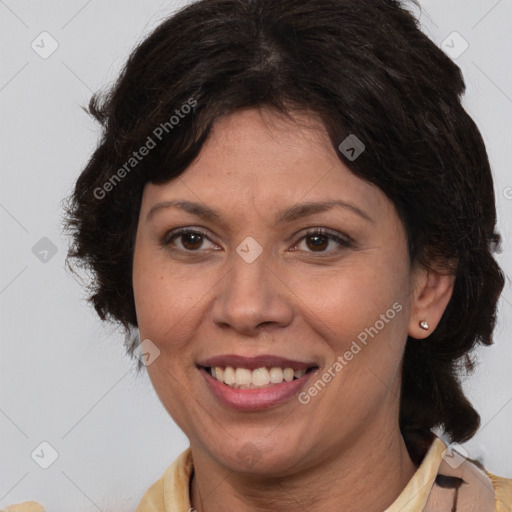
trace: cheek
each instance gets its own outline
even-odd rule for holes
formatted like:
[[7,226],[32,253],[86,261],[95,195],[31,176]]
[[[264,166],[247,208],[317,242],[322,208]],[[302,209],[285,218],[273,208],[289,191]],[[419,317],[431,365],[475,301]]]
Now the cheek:
[[[164,251],[155,253],[142,246],[135,251],[133,281],[135,304],[141,339],[148,338],[154,342],[165,355],[183,354],[183,351],[192,347],[191,338],[198,329],[198,315],[214,291],[215,284],[218,280],[216,274],[199,265],[174,265]],[[178,358],[168,358],[174,361]]]
[[156,255],[142,246],[135,250],[134,261],[133,284],[137,317],[141,340],[149,338],[160,350],[159,356],[146,368],[154,389],[165,408],[182,430],[186,431],[190,420],[189,416],[190,400],[198,398],[186,391],[186,384],[196,370],[191,352],[194,346],[191,339],[197,331],[197,319],[194,313],[201,304],[201,299],[205,294],[204,287],[208,285],[201,277],[201,272],[181,272],[160,254]]
[[[391,260],[385,261],[382,257],[379,264],[375,264],[372,257],[360,257],[357,264],[346,265],[331,269],[318,269],[310,273],[307,279],[294,278],[291,288],[301,300],[296,303],[302,310],[301,315],[308,318],[308,323],[316,326],[316,328],[336,351],[342,350],[360,335],[363,340],[366,330],[376,326],[378,331],[383,335],[402,332],[405,324],[405,299],[407,278],[402,267],[392,264]],[[370,330],[375,335],[375,329]]]
[[187,301],[185,291],[176,280],[176,274],[164,260],[162,252],[151,247],[142,235],[136,242],[133,265],[133,287],[137,318],[141,332],[151,330],[168,318],[172,321],[172,316],[179,314],[174,307]]
[[134,286],[134,291],[137,314],[140,328],[147,328],[151,326],[176,323],[183,316],[192,309],[197,300],[199,291],[194,281],[189,281],[185,283],[174,275],[155,268],[147,268],[142,270]]
[[[296,280],[294,290],[305,302],[300,308],[300,314],[305,320],[308,329],[315,333],[310,337],[324,355],[327,344],[329,349],[325,367],[316,377],[329,383],[324,387],[313,382],[311,387],[305,390],[304,400],[310,400],[313,407],[338,411],[329,428],[334,436],[371,421],[372,415],[381,410],[383,403],[389,403],[395,395],[389,390],[397,390],[400,380],[400,366],[407,333],[407,316],[404,291],[405,274],[403,268],[398,272],[399,265],[394,265],[391,259],[385,261],[382,257],[379,264],[375,264],[374,255],[367,254],[356,263],[340,266],[331,272],[316,272],[316,279]],[[316,423],[316,418],[310,421]]]

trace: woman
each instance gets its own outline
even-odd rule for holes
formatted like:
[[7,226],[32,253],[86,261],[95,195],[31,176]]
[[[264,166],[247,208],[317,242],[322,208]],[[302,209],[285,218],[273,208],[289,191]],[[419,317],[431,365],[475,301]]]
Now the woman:
[[131,55],[122,74],[107,96],[93,98],[89,110],[104,127],[103,138],[77,183],[66,216],[74,241],[69,257],[93,273],[91,302],[102,319],[120,322],[127,330],[131,353],[145,366],[161,402],[190,440],[190,446],[146,493],[136,511],[361,511],[512,511],[512,480],[492,475],[453,444],[448,447],[432,432],[441,430],[454,444],[469,440],[479,427],[479,416],[464,395],[459,381],[462,368],[471,369],[470,351],[479,344],[491,345],[497,302],[505,280],[492,254],[499,248],[491,171],[480,132],[459,103],[465,86],[459,68],[420,31],[413,16],[395,0],[201,0],[186,7],[161,24]]

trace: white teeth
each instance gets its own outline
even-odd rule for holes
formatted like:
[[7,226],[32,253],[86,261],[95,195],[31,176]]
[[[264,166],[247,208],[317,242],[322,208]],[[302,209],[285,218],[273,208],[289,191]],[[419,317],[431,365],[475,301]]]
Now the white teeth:
[[277,384],[282,382],[284,377],[283,376],[283,371],[281,368],[277,367],[272,367],[270,370],[270,382],[274,384]]
[[259,387],[259,386],[263,386],[269,384],[270,380],[269,371],[265,368],[257,368],[259,369],[255,369],[252,373],[252,384]]
[[224,379],[224,372],[223,368],[219,367],[216,367],[212,370],[215,372],[213,376],[218,380],[221,381],[225,380]]
[[289,367],[285,368],[273,367],[269,368],[263,367],[252,370],[244,368],[235,368],[228,366],[224,368],[219,366],[210,368],[212,376],[217,380],[224,383],[229,386],[238,389],[246,389],[266,387],[281,383],[284,381],[289,382],[296,378],[300,378],[306,374],[307,369],[295,370]]
[[284,380],[288,382],[293,380],[294,376],[294,370],[291,368],[285,368],[283,373],[284,379]]
[[235,372],[233,368],[229,366],[225,368],[224,373],[224,381],[227,385],[231,385],[235,384]]
[[235,372],[235,380],[236,384],[241,385],[250,385],[252,380],[251,376],[251,372],[249,369],[241,368],[237,368]]

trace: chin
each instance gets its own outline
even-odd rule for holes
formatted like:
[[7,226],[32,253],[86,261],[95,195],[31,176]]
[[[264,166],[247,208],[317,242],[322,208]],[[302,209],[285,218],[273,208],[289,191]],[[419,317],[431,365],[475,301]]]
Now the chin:
[[228,445],[223,444],[222,449],[219,453],[219,446],[215,446],[210,452],[219,463],[234,472],[261,475],[285,476],[296,471],[300,454],[298,453],[297,444],[288,443],[284,443],[280,441],[261,438],[250,440],[233,440]]

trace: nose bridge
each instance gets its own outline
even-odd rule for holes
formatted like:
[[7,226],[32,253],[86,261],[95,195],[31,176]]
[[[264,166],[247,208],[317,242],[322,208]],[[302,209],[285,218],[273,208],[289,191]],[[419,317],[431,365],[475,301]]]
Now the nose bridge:
[[[253,237],[246,237],[238,246],[232,256],[232,264],[233,284],[238,284],[250,291],[258,290],[257,284],[260,284],[259,292],[266,293],[266,288],[268,275],[271,271],[270,251],[264,249]],[[241,294],[238,288],[236,293]]]
[[237,330],[244,331],[250,331],[263,323],[273,323],[283,325],[291,321],[292,313],[292,308],[283,283],[276,276],[276,272],[272,270],[271,252],[265,249],[254,239],[247,237],[236,249],[232,254],[232,263],[214,307],[214,319],[217,323],[228,324]]

